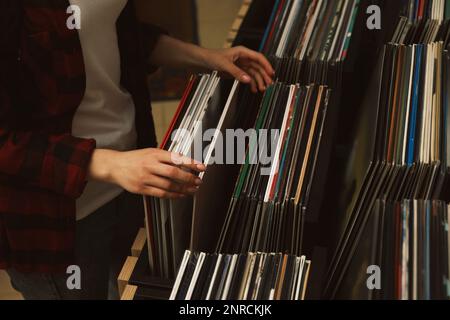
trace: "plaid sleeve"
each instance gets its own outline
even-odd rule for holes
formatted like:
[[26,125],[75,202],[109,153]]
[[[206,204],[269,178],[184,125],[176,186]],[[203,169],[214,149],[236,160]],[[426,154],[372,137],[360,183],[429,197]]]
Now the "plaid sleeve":
[[13,80],[17,73],[17,57],[19,33],[21,22],[21,10],[17,0],[1,0],[0,5],[0,121],[0,182],[7,184],[15,184],[27,186],[35,186],[74,198],[80,197],[85,186],[90,159],[95,147],[95,141],[80,139],[67,135],[61,135],[49,136],[41,133],[31,132],[16,132],[11,123],[13,118],[16,93]]
[[82,194],[87,182],[88,168],[91,157],[96,145],[95,140],[79,139],[70,135],[50,136],[28,132],[9,132],[0,128],[0,180],[6,183],[13,181],[20,184],[34,186],[45,189],[73,198],[78,198]]

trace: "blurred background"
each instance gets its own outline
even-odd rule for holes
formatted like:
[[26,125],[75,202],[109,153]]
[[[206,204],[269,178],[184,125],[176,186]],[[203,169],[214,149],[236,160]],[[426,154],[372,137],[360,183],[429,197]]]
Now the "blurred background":
[[[198,43],[205,47],[212,48],[219,48],[223,47],[229,31],[242,3],[242,0],[163,0],[138,1],[139,5],[140,18],[164,27],[174,37],[187,41]],[[149,78],[149,85],[151,89],[153,98],[153,113],[159,142],[160,141],[168,127],[177,107],[179,99],[184,89],[188,74],[179,70],[172,70],[162,69]],[[11,288],[7,275],[4,271],[0,271],[0,300],[18,300],[22,297]]]

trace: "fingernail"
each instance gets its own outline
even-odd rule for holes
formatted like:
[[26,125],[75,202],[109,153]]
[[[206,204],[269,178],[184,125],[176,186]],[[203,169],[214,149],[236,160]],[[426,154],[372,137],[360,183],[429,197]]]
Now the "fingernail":
[[243,75],[242,77],[242,81],[246,82],[250,82],[251,80],[251,78],[247,75]]
[[192,187],[194,188],[189,188],[188,191],[190,193],[195,193],[199,191],[199,187]]
[[195,181],[195,183],[197,186],[201,186],[203,183],[203,181],[199,178],[198,177]]
[[202,171],[206,171],[206,166],[202,164],[198,164],[197,167],[198,170]]

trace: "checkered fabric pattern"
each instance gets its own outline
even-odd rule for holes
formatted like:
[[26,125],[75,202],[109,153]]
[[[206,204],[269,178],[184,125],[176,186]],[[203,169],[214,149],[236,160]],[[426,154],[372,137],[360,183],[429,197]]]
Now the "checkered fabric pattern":
[[[66,27],[68,0],[0,0],[0,268],[14,268],[23,272],[54,273],[64,271],[67,266],[74,263],[75,218],[76,214],[75,201],[83,192],[86,185],[89,162],[96,145],[94,140],[76,138],[71,135],[73,117],[84,96],[86,79],[81,46],[77,30],[71,30]],[[156,147],[156,142],[150,100],[146,82],[147,71],[155,69],[146,62],[162,31],[157,27],[139,24],[135,15],[133,1],[130,0],[119,19],[117,26],[121,56],[122,84],[132,95],[135,105],[139,147]]]

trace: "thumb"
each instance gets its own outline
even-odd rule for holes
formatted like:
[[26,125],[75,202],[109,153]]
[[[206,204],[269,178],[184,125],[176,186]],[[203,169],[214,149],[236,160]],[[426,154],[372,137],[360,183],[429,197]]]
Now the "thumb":
[[251,82],[251,77],[243,70],[231,62],[229,62],[224,65],[224,71],[228,73],[232,76],[237,80],[243,83],[247,84]]

